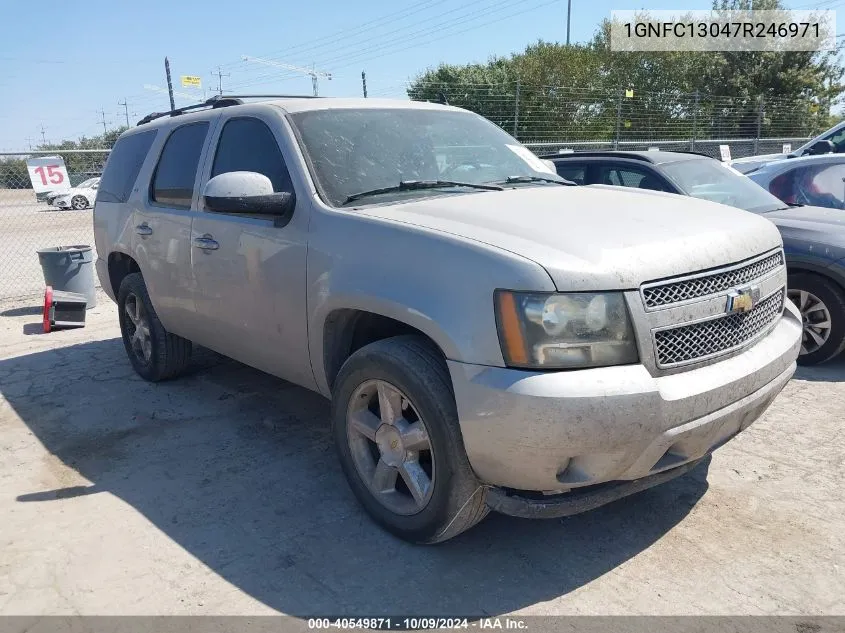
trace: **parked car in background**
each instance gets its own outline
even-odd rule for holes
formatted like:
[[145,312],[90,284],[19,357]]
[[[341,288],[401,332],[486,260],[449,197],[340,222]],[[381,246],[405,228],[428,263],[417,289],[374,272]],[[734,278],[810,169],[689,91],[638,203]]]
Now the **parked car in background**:
[[[782,234],[789,273],[789,296],[801,310],[804,330],[799,364],[813,364],[826,361],[840,354],[845,346],[845,212],[814,206],[791,207],[744,176],[716,160],[702,155],[656,151],[633,152],[616,151],[566,154],[543,157],[553,161],[560,176],[584,185],[613,185],[660,191],[711,200],[757,213],[774,222]],[[838,182],[840,197],[845,186],[840,176],[845,176],[845,156],[834,155],[781,161],[802,170],[801,165],[813,165],[817,162],[830,161],[828,169],[836,169],[836,175],[826,175],[824,182]],[[822,195],[814,195],[806,200],[823,201]]]
[[509,134],[477,114],[444,105],[397,100],[293,98],[251,103],[227,95],[181,112],[150,115],[118,139],[106,165],[93,213],[99,280],[115,302],[127,357],[138,374],[151,382],[172,378],[187,370],[194,342],[331,398],[332,438],[351,489],[376,522],[405,539],[426,544],[446,540],[476,524],[492,509],[519,516],[556,517],[583,511],[681,475],[761,416],[793,374],[801,337],[800,314],[786,296],[786,271],[780,234],[772,224],[751,214],[701,200],[687,200],[680,214],[677,197],[571,186]]
[[845,152],[845,120],[815,137],[803,145],[789,153],[776,153],[739,158],[730,161],[730,165],[742,173],[748,173],[770,162],[801,157]]
[[809,156],[800,158],[770,162],[747,174],[752,180],[789,205],[810,205],[845,210],[845,154],[829,154],[818,156]]
[[70,189],[59,192],[51,192],[48,196],[48,201],[51,205],[56,206],[61,209],[71,209],[80,210],[85,209],[93,205],[97,194],[100,178],[91,178]]

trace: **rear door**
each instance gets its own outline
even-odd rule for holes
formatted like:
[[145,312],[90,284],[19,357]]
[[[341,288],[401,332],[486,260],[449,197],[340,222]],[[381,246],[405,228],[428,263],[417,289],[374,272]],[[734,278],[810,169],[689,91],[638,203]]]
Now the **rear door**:
[[191,268],[191,248],[190,231],[198,172],[212,125],[208,119],[184,124],[172,129],[164,142],[151,176],[149,188],[141,198],[141,203],[135,215],[133,252],[141,270],[155,310],[166,329],[187,338],[193,338],[193,317],[195,313],[194,290]]
[[307,233],[310,204],[307,192],[295,192],[284,153],[293,151],[279,130],[283,127],[281,113],[275,118],[263,109],[247,116],[223,112],[213,150],[206,161],[202,185],[216,175],[236,171],[256,172],[268,176],[275,192],[292,192],[296,197],[296,207],[290,223],[277,227],[273,217],[208,211],[201,200],[191,229],[193,274],[197,284],[196,307],[197,342],[226,355],[300,385],[315,389],[308,348],[306,297],[306,261]]

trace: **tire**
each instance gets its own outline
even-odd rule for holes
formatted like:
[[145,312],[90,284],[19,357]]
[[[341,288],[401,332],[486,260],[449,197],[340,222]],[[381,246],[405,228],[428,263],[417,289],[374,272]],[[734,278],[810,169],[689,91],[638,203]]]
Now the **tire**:
[[[799,365],[813,365],[826,362],[838,356],[845,348],[845,294],[840,286],[828,278],[812,273],[797,273],[788,277],[789,296],[801,311],[804,328],[801,352],[798,359]],[[813,327],[813,323],[823,324],[829,320],[830,328]]]
[[[430,544],[450,539],[480,522],[489,511],[486,501],[487,488],[476,479],[465,452],[449,373],[441,353],[427,339],[417,336],[398,336],[372,343],[356,351],[343,365],[334,384],[332,403],[332,429],[341,464],[352,491],[376,523],[393,534],[411,543]],[[350,424],[350,412],[363,405],[362,411],[370,411],[361,402],[374,384],[392,386],[401,393],[401,418],[395,423],[396,427],[415,419],[424,423],[430,446],[428,467],[431,473],[428,497],[416,511],[394,511],[375,493],[362,475],[361,456],[354,424]],[[401,500],[405,477],[400,466],[396,481],[396,499]],[[372,459],[380,463],[389,457],[372,441]],[[427,451],[408,451],[403,443],[399,448],[399,455],[419,454],[418,467]],[[380,403],[374,419],[380,434],[385,426]],[[404,486],[410,501],[405,507],[415,504],[409,486]]]
[[[191,341],[170,333],[164,328],[156,314],[141,273],[133,273],[126,276],[121,283],[118,294],[118,316],[125,349],[131,363],[136,372],[147,381],[156,382],[173,378],[183,373],[189,365],[192,349]],[[139,327],[137,323],[146,323],[146,336],[134,337]],[[134,320],[131,314],[138,316],[138,307],[141,311],[140,321]]]
[[86,197],[81,195],[77,195],[72,198],[70,203],[70,207],[75,210],[82,210],[86,209],[89,205],[88,201]]

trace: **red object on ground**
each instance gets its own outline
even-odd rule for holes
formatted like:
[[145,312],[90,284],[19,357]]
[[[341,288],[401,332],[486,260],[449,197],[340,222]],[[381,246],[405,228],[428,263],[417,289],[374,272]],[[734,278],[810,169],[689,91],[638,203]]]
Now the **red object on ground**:
[[44,333],[48,333],[51,331],[50,312],[50,308],[52,307],[53,295],[53,290],[51,286],[47,286],[45,291],[43,313],[43,329]]

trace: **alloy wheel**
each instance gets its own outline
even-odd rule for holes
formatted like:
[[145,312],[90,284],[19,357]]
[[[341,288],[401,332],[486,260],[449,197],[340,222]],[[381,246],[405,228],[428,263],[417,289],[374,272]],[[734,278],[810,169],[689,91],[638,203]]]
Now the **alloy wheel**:
[[432,444],[425,423],[408,397],[398,388],[383,380],[370,380],[361,384],[352,394],[347,409],[347,437],[352,458],[358,473],[373,496],[385,507],[396,514],[411,515],[422,511],[430,501],[434,486],[435,474]]
[[134,294],[129,294],[124,304],[124,310],[127,318],[126,329],[131,349],[138,359],[149,365],[152,355],[152,351],[150,329],[147,313],[141,300]]
[[814,294],[803,290],[790,290],[787,295],[799,309],[802,317],[803,333],[800,355],[813,353],[819,350],[830,338],[832,325],[831,314],[824,302]]

